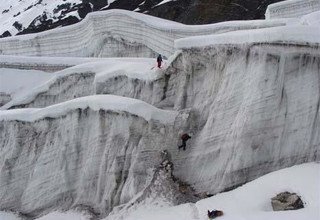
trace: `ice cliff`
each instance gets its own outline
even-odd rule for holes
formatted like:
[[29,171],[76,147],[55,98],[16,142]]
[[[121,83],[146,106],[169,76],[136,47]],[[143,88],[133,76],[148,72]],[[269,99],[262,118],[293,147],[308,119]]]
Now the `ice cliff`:
[[[173,177],[190,185],[199,194],[213,194],[238,186],[271,171],[301,163],[320,160],[320,61],[319,40],[320,32],[316,12],[306,17],[271,21],[272,27],[256,27],[257,22],[264,25],[266,21],[225,23],[205,26],[179,26],[180,36],[171,34],[177,34],[176,23],[162,23],[158,28],[147,15],[144,22],[155,28],[150,32],[140,29],[139,35],[135,28],[127,29],[133,22],[137,22],[136,15],[118,11],[99,13],[72,27],[63,28],[37,35],[15,37],[0,40],[3,54],[21,53],[27,55],[71,55],[88,56],[96,53],[88,53],[80,37],[76,34],[72,40],[80,45],[72,51],[69,37],[65,37],[69,43],[61,43],[58,47],[63,53],[55,54],[52,44],[63,35],[63,30],[75,30],[100,16],[116,15],[113,19],[126,33],[127,40],[135,38],[142,46],[151,49],[144,56],[160,52],[169,57],[163,69],[154,68],[154,60],[146,58],[47,58],[0,56],[0,63],[6,72],[13,68],[36,67],[43,70],[60,67],[49,80],[13,96],[12,100],[7,100],[0,113],[0,208],[18,211],[32,217],[56,209],[65,210],[78,207],[90,207],[93,213],[104,216],[118,206],[134,201],[138,195],[151,189],[162,191],[161,187],[153,185],[154,173],[162,162],[161,152],[166,149],[174,166]],[[185,151],[178,151],[179,135],[185,131],[192,135]],[[33,42],[40,38],[48,46],[29,47],[27,42]],[[110,28],[110,33],[119,33],[117,27]],[[239,24],[237,28],[228,29],[229,24]],[[110,47],[105,46],[106,50],[119,44],[112,41]],[[137,55],[135,48],[127,53]],[[82,28],[83,34],[92,34]],[[147,41],[144,34],[154,40]],[[225,31],[215,32],[217,27]],[[169,192],[182,193],[175,190]]]

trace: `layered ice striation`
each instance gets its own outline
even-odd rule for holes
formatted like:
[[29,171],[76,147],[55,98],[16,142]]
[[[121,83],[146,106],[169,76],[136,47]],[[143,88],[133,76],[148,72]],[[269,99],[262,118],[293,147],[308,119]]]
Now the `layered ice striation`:
[[266,19],[270,19],[289,18],[293,18],[300,17],[307,14],[320,10],[320,1],[318,0],[286,0],[288,1],[283,1],[269,5],[267,8],[265,16],[266,16]]
[[0,39],[0,54],[9,55],[53,56],[94,57],[100,56],[105,57],[115,57],[119,56],[134,57],[154,57],[154,53],[160,53],[167,57],[174,53],[174,40],[189,36],[227,32],[236,30],[261,28],[286,25],[286,21],[282,20],[267,21],[263,20],[251,21],[234,21],[208,25],[185,25],[178,23],[133,12],[121,10],[109,10],[88,14],[84,20],[74,25],[40,33]]
[[148,176],[152,174],[152,169],[162,161],[160,151],[164,149],[172,149],[177,129],[185,123],[187,113],[179,114],[173,111],[160,110],[141,101],[113,96],[90,96],[55,105],[42,109],[19,109],[0,112],[1,127],[1,172],[0,185],[1,209],[17,210],[30,216],[36,215],[54,209],[69,209],[73,207],[82,206],[92,207],[96,214],[104,214],[109,211],[115,206],[128,201],[148,184]]

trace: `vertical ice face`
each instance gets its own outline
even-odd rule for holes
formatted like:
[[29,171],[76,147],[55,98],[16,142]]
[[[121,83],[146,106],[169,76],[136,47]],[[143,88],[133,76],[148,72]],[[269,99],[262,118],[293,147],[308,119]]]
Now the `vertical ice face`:
[[306,46],[279,44],[262,44],[260,45],[246,45],[214,46],[201,49],[186,49],[183,53],[181,60],[185,65],[183,72],[176,73],[186,79],[186,85],[180,85],[181,102],[177,95],[176,106],[180,103],[183,108],[191,107],[199,117],[197,124],[197,135],[192,139],[187,153],[178,156],[175,160],[176,176],[192,184],[199,190],[214,193],[243,183],[270,171],[305,162],[319,160],[320,154],[320,120],[319,116],[320,90],[320,56],[319,49]]
[[307,14],[320,10],[320,1],[318,0],[288,0],[269,5],[265,13],[266,19],[270,19],[289,18],[293,18],[300,17]]
[[[154,168],[162,161],[160,152],[165,149],[174,150],[177,134],[177,128],[186,123],[186,113],[178,115],[174,112],[162,111],[141,102],[135,104],[135,100],[124,100],[118,111],[116,103],[112,109],[95,109],[100,100],[93,101],[89,98],[76,103],[63,104],[53,107],[59,111],[53,111],[51,107],[40,111],[36,110],[15,110],[1,115],[0,134],[0,146],[1,171],[0,186],[1,208],[16,210],[32,215],[36,215],[56,208],[68,209],[82,205],[92,207],[95,212],[105,216],[114,206],[127,202],[147,185]],[[82,108],[77,108],[78,104],[85,106],[87,102],[94,107]],[[102,106],[109,101],[100,96]],[[120,110],[126,107],[129,111]],[[25,113],[25,117],[17,116]]]

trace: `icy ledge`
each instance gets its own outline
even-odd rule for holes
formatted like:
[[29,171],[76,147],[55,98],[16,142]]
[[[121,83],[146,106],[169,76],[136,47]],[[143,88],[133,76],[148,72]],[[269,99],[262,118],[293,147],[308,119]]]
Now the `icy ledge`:
[[[78,97],[86,96],[95,94],[95,86],[100,83],[110,78],[120,76],[125,76],[129,78],[145,80],[146,81],[152,81],[160,77],[158,68],[155,68],[154,59],[144,58],[123,58],[119,59],[115,58],[96,58],[92,59],[88,58],[72,58],[71,60],[74,64],[83,60],[84,64],[79,65],[54,73],[51,79],[33,88],[29,88],[28,92],[24,92],[17,95],[9,102],[0,108],[1,109],[28,107],[44,107],[66,101]],[[13,70],[8,69],[2,71],[8,75],[18,77]],[[19,57],[15,57],[18,62],[23,61],[24,57],[21,61]],[[49,58],[47,63],[51,63],[53,61]],[[3,77],[4,81],[8,80],[8,77]],[[2,88],[0,88],[0,92],[5,92]]]
[[268,28],[257,30],[251,30],[231,32],[222,34],[191,37],[180,39],[175,41],[175,48],[180,49],[198,47],[203,47],[212,45],[225,44],[242,44],[265,43],[272,44],[272,43],[295,44],[303,45],[314,44],[320,44],[320,26],[286,26],[284,27],[280,27]]
[[38,108],[20,109],[0,111],[0,121],[7,120],[15,120],[33,122],[47,117],[51,118],[55,118],[65,114],[70,111],[76,109],[84,109],[89,108],[96,111],[100,110],[100,109],[116,111],[124,111],[141,117],[148,121],[152,120],[156,120],[166,124],[170,124],[174,122],[175,118],[178,114],[178,113],[174,111],[162,110],[152,106],[144,102],[139,100],[111,95],[96,95],[94,96],[89,96],[76,99],[69,101],[44,108]]

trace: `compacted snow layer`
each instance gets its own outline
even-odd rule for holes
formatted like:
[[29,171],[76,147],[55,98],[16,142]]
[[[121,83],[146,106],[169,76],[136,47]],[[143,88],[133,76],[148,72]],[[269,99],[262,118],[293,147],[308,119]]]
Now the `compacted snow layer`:
[[278,27],[261,29],[257,30],[253,30],[239,31],[213,35],[201,36],[190,37],[181,39],[175,41],[175,48],[179,49],[197,47],[202,47],[219,44],[259,44],[263,43],[270,44],[274,43],[289,44],[306,45],[311,44],[320,45],[320,27],[315,25],[313,26],[308,26],[294,25],[292,26]]
[[46,31],[41,33],[18,36],[0,39],[0,49],[2,54],[11,55],[53,56],[67,56],[90,57],[94,56],[115,57],[119,56],[142,57],[154,57],[156,52],[168,57],[174,53],[174,40],[189,36],[219,33],[238,30],[282,26],[286,24],[287,20],[282,20],[266,21],[262,20],[252,21],[234,21],[208,25],[185,25],[138,13],[121,10],[109,10],[88,14],[84,20],[74,25],[57,29]]

